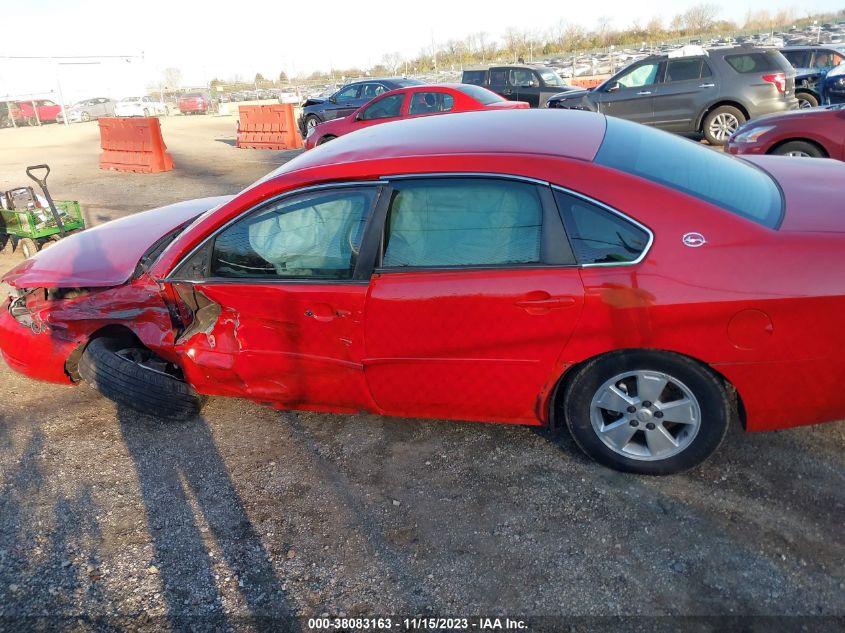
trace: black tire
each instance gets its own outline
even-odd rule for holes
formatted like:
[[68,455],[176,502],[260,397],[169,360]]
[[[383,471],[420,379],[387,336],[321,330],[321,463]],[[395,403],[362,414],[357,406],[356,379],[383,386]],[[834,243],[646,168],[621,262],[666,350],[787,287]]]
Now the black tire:
[[799,109],[803,109],[817,107],[819,104],[818,98],[811,93],[807,92],[799,92],[795,94],[799,104]]
[[87,346],[79,362],[79,372],[82,378],[96,388],[101,394],[119,404],[144,414],[161,418],[181,420],[190,418],[198,414],[205,400],[188,384],[176,377],[154,371],[119,355],[120,351],[130,349],[150,353],[137,343],[126,343],[114,338],[103,337],[92,340]]
[[332,135],[327,135],[321,138],[320,138],[316,145],[321,145],[333,140],[337,138],[336,136]]
[[80,116],[82,122],[87,122],[91,120],[90,112],[89,114],[87,111],[83,111]]
[[2,253],[3,252],[10,241],[9,235],[5,233],[0,233],[0,253]]
[[779,146],[774,149],[770,153],[775,155],[800,156],[819,158],[827,158],[828,156],[822,149],[813,143],[802,141],[791,141]]
[[17,248],[18,250],[26,260],[34,256],[39,250],[37,242],[30,238],[23,238],[18,241]]
[[315,127],[323,122],[318,116],[314,115],[307,115],[304,120],[304,129],[306,136],[310,127]]
[[[735,408],[734,398],[719,378],[705,367],[686,357],[669,353],[641,351],[626,351],[607,354],[590,361],[580,368],[568,383],[561,400],[556,403],[556,414],[563,414],[574,441],[589,456],[599,463],[619,471],[651,475],[665,475],[679,473],[699,465],[719,447],[726,433]],[[657,372],[667,375],[687,387],[695,400],[700,412],[697,430],[691,439],[679,443],[688,442],[682,450],[663,459],[630,457],[606,444],[593,425],[593,398],[599,394],[607,382],[624,373],[638,371]],[[629,446],[637,449],[640,445],[635,440],[645,437],[647,432],[644,426],[634,431]],[[664,424],[673,425],[667,421],[654,417],[662,430]],[[633,420],[622,425],[639,426]]]
[[[725,145],[730,137],[737,128],[746,122],[746,117],[741,111],[734,107],[730,106],[720,106],[708,113],[705,117],[702,126],[702,132],[705,138],[711,145],[718,146]],[[731,131],[729,131],[719,123],[724,120],[726,124],[730,122]]]

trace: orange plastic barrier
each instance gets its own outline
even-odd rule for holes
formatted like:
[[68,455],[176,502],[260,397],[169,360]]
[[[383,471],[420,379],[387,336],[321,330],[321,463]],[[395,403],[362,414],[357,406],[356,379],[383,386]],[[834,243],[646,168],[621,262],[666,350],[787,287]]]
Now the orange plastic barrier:
[[161,132],[159,119],[150,117],[148,118],[99,118],[102,154],[99,161],[101,169],[147,173],[154,173],[172,170],[174,166],[172,156],[168,153]]
[[601,84],[606,79],[571,79],[569,82],[570,85],[575,86],[582,88],[592,88]]
[[303,147],[303,141],[298,132],[292,104],[276,104],[272,105],[239,105],[239,119],[236,146],[240,148],[269,149],[279,150],[290,149],[297,149]]

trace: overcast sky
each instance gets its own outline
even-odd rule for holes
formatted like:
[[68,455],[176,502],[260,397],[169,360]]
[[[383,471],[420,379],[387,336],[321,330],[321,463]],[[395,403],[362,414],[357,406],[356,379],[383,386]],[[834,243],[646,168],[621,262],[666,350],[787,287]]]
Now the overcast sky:
[[[284,70],[290,74],[353,66],[366,67],[380,62],[383,54],[395,51],[407,57],[416,56],[423,47],[483,30],[496,39],[509,27],[544,30],[564,19],[592,30],[601,16],[611,16],[611,28],[625,29],[637,18],[643,25],[653,16],[661,16],[667,24],[671,17],[700,2],[680,0],[647,3],[615,0],[566,4],[556,0],[535,0],[529,3],[426,0],[411,3],[400,0],[289,1],[275,0],[181,2],[177,0],[152,0],[117,2],[98,0],[0,0],[3,29],[0,38],[0,55],[143,55],[143,60],[109,61],[87,66],[65,66],[0,58],[0,94],[54,90],[58,78],[64,85],[93,84],[118,96],[141,88],[169,65],[181,69],[186,84],[200,85],[214,77],[229,78],[236,74],[251,79],[257,71],[269,78]],[[742,22],[749,10],[795,8],[797,15],[839,10],[843,0],[807,0],[800,3],[775,0],[743,0],[727,2],[713,1],[722,8],[720,17]]]

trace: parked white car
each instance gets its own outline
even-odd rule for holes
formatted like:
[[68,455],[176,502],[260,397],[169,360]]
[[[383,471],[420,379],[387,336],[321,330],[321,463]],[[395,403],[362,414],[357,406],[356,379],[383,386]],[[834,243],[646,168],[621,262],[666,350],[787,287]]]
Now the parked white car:
[[164,115],[168,114],[167,106],[160,101],[148,96],[141,97],[126,97],[117,102],[114,109],[115,116],[124,116],[128,117],[135,116],[146,117]]

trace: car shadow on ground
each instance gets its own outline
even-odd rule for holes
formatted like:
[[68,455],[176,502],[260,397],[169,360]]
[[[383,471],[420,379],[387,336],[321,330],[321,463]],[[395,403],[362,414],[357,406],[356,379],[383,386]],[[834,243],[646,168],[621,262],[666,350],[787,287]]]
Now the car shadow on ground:
[[268,554],[250,521],[204,418],[198,417],[179,423],[165,423],[118,406],[117,416],[121,434],[135,466],[155,550],[155,572],[160,574],[171,627],[175,630],[193,630],[198,621],[214,629],[225,628],[227,622],[217,585],[215,551],[222,557],[250,614],[249,622],[239,621],[237,625],[250,625],[259,630],[297,630],[297,624]]

